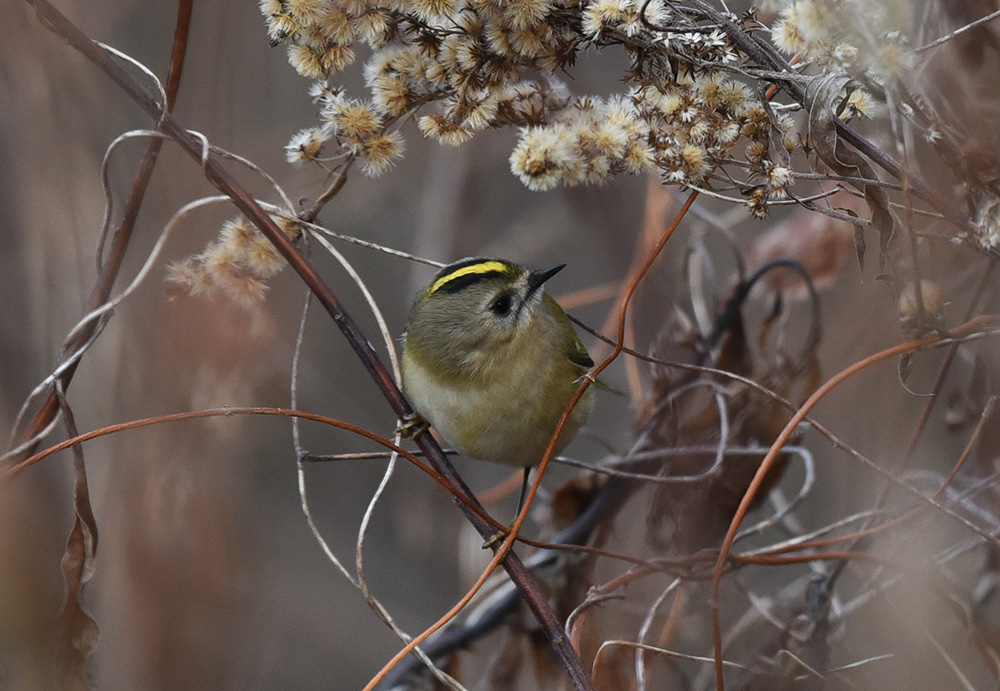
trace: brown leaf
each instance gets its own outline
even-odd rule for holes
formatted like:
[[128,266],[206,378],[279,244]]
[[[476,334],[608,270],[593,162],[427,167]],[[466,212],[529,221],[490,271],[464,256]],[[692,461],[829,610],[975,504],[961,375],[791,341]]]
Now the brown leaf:
[[558,531],[572,523],[591,502],[598,487],[598,476],[582,476],[571,479],[558,488],[553,495],[550,505],[552,526],[554,532]]
[[85,523],[78,516],[72,529],[62,561],[62,567],[66,589],[66,599],[54,631],[54,653],[58,664],[61,687],[65,689],[89,689],[86,667],[87,660],[97,645],[99,634],[98,626],[91,616],[84,610],[82,601],[84,586],[89,575],[88,570],[92,555],[88,553]]
[[[82,608],[85,585],[93,575],[98,535],[97,525],[89,499],[89,490],[82,448],[78,445],[73,447],[75,473],[74,502],[76,516],[61,563],[65,590],[65,601],[53,632],[53,650],[62,689],[89,689],[86,663],[98,643],[99,630],[95,620]],[[60,400],[67,431],[73,436],[78,434],[71,409],[61,395]]]
[[[806,105],[809,112],[809,135],[811,143],[819,156],[834,172],[847,177],[879,180],[874,168],[860,153],[841,143],[836,130],[836,112],[834,104],[843,92],[852,88],[850,80],[840,76],[818,76],[811,80],[806,89]],[[884,188],[874,184],[852,183],[864,193],[865,200],[872,214],[872,222],[879,234],[880,264],[882,268],[888,265],[890,244],[894,234],[895,220],[889,209],[888,197]]]

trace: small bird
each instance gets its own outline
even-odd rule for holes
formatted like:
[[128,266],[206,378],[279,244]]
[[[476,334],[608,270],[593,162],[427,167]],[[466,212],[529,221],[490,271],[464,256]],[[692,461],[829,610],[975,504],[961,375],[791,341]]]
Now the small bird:
[[[565,312],[542,286],[566,265],[533,271],[508,260],[478,257],[465,259],[443,268],[415,298],[406,328],[402,362],[403,390],[421,419],[435,428],[446,441],[467,457],[525,468],[525,480],[531,467],[539,464],[559,420],[585,373],[594,365]],[[593,390],[588,388],[566,421],[553,452],[560,453],[574,437],[593,409]]]

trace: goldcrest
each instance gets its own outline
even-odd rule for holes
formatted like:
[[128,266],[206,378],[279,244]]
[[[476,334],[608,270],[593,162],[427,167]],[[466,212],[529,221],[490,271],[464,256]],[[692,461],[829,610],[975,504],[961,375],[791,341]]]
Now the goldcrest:
[[[566,265],[533,271],[509,261],[489,258],[468,258],[443,268],[415,298],[406,328],[402,362],[403,390],[420,418],[433,426],[448,443],[465,456],[523,468],[539,464],[559,420],[592,362],[564,310],[544,290],[543,284]],[[566,421],[553,451],[556,455],[564,449],[587,419],[593,407],[593,389],[588,388]]]

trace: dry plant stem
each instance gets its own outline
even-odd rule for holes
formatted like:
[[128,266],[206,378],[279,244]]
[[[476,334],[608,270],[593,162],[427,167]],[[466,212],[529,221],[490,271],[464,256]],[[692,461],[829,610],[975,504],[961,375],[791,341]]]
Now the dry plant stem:
[[646,260],[632,278],[622,298],[619,312],[616,344],[611,354],[589,372],[560,419],[550,441],[538,470],[537,476],[526,499],[525,504],[506,541],[512,543],[517,531],[527,514],[532,500],[540,484],[541,478],[554,450],[555,443],[573,407],[589,386],[622,352],[625,346],[625,339],[628,307],[640,281],[648,272],[659,256],[666,243],[679,225],[698,196],[698,191],[692,191],[672,222],[666,229],[654,247],[648,252]]
[[[333,319],[398,417],[407,418],[413,412],[389,372],[376,354],[367,338],[314,268],[250,195],[220,164],[206,149],[201,142],[169,115],[141,85],[46,0],[25,0],[35,9],[43,23],[103,71],[149,115],[159,122],[159,129],[176,141],[184,150],[201,163],[206,179],[232,199],[235,206],[264,233],[299,275]],[[530,572],[515,554],[509,554],[502,564],[522,594],[570,677],[574,687],[579,690],[593,689],[592,684],[577,654],[571,647],[560,623],[548,604],[545,595]],[[416,436],[415,441],[436,471],[471,503],[478,505],[471,491],[451,465],[434,439],[427,433]],[[476,530],[486,539],[493,533],[493,527],[462,502],[460,507]]]
[[[830,442],[834,447],[846,453],[891,483],[912,495],[917,500],[926,502],[987,540],[997,542],[996,536],[970,522],[958,514],[921,493],[919,489],[902,481],[892,475],[891,471],[883,468],[838,437],[818,421],[813,418],[806,416],[803,420]],[[755,381],[728,371],[686,363],[668,361],[653,357],[625,348],[624,352],[637,359],[655,364],[672,367],[694,373],[699,373],[726,378],[744,385],[768,397],[792,413],[796,411],[797,407],[778,394]],[[573,322],[592,335],[613,345],[612,341],[574,318]],[[956,339],[954,343],[959,343],[961,339]],[[990,317],[983,317],[988,321]]]
[[886,567],[894,567],[894,563],[866,552],[850,551],[830,551],[809,554],[778,556],[770,556],[765,554],[734,557],[734,561],[743,564],[772,565],[804,564],[822,560],[841,561],[862,561],[874,563]]
[[[707,663],[711,662],[710,658],[686,654],[632,641],[620,640],[608,640],[603,642],[595,656],[594,665],[595,672],[605,650],[609,649],[615,646],[626,647],[658,654],[673,658],[698,662]],[[738,663],[730,661],[724,661],[724,665],[737,669],[748,669],[747,667]]]
[[350,155],[342,164],[339,170],[337,177],[331,185],[320,195],[309,209],[300,215],[300,219],[309,222],[313,222],[322,210],[327,202],[340,191],[347,180],[347,173],[355,159],[355,155]]
[[342,429],[375,442],[405,458],[468,506],[480,519],[490,524],[493,529],[505,529],[504,525],[493,519],[479,506],[470,502],[433,469],[410,452],[381,436],[355,425],[322,415],[284,408],[258,407],[236,407],[214,408],[168,414],[110,425],[79,434],[36,453],[7,470],[0,479],[0,484],[12,481],[26,468],[66,449],[100,437],[159,424],[215,417],[228,417],[240,415],[259,415],[288,417],[308,420]]
[[[566,421],[579,400],[597,376],[619,356],[624,347],[627,309],[638,284],[648,271],[699,194],[693,190],[671,225],[664,232],[659,241],[648,254],[646,260],[631,280],[622,298],[618,316],[618,330],[616,347],[608,357],[587,374],[576,392],[567,405],[555,428],[539,465],[536,476],[525,498],[524,503],[510,530],[491,561],[469,591],[453,608],[430,627],[415,638],[406,646],[373,678],[363,691],[370,691],[389,673],[392,668],[415,648],[454,618],[484,584],[496,567],[508,554],[518,538],[519,531],[528,514],[554,450],[556,442]],[[421,436],[430,436],[426,432]]]
[[959,458],[954,465],[951,471],[940,487],[936,490],[932,496],[933,499],[937,499],[948,487],[960,471],[977,444],[987,421],[991,419],[999,397],[995,395],[989,398],[981,414],[980,419],[976,426]]
[[[82,444],[73,444],[75,478],[74,487],[74,499],[76,519],[86,527],[85,535],[89,534],[87,545],[88,570],[93,568],[93,561],[98,542],[98,525],[90,502],[89,487],[83,453]],[[70,437],[78,437],[79,435],[72,410],[65,397],[65,393],[61,388],[57,388],[56,392],[65,420],[66,430]]]
[[682,582],[678,589],[667,617],[661,629],[657,642],[658,647],[665,648],[672,642],[682,623],[684,614],[686,613],[689,596],[689,590],[686,583]]
[[[775,48],[756,35],[749,33],[729,16],[717,10],[702,0],[690,0],[691,6],[713,23],[719,24],[725,33],[756,63],[773,70],[775,74],[760,77],[779,84],[800,105],[807,107],[805,89],[801,82],[802,78],[778,52]],[[904,173],[900,164],[887,153],[873,144],[837,117],[833,122],[838,136],[872,161],[898,179],[908,177],[911,190],[915,195],[940,213],[959,228],[969,229],[970,223],[968,217],[949,200],[941,195],[921,178]],[[787,78],[783,79],[782,73],[787,74]]]
[[937,39],[926,45],[914,49],[914,53],[922,52],[942,44],[953,39],[963,33],[976,27],[1000,17],[1000,9],[969,23],[950,33]]
[[[722,578],[736,534],[767,474],[775,462],[782,448],[796,428],[806,417],[813,407],[838,385],[852,376],[883,360],[941,342],[947,339],[963,337],[997,325],[997,318],[992,315],[975,318],[945,334],[936,334],[899,344],[869,356],[840,371],[815,391],[796,411],[776,439],[760,465],[753,479],[745,492],[728,530],[718,556],[712,578],[709,602],[712,617],[716,691],[724,691],[721,623],[719,613],[719,591]],[[859,558],[853,552],[850,558]]]
[[[660,236],[660,229],[666,225],[667,215],[673,202],[673,196],[665,189],[656,176],[651,175],[647,177],[647,183],[642,232],[637,238],[633,249],[632,262],[626,274],[625,287],[631,285],[643,265],[644,258],[648,256],[651,248],[655,247]],[[630,396],[634,405],[638,405],[642,398],[642,388],[637,367],[634,360],[627,360],[626,373]],[[622,342],[634,341],[634,326],[629,315],[625,321]],[[610,309],[601,331],[607,330],[618,321],[620,315]],[[625,300],[622,288],[616,288],[614,294],[619,296],[619,305]]]
[[854,542],[868,536],[880,533],[902,524],[917,515],[920,510],[919,506],[909,510],[895,517],[873,526],[865,526],[851,533],[829,538],[817,539],[789,544],[785,544],[775,548],[769,548],[748,552],[734,556],[733,559],[739,561],[745,560],[759,556],[773,556],[807,550],[816,550],[843,542]]
[[[912,455],[929,419],[945,380],[958,353],[961,342],[955,342],[949,349],[940,367],[931,389],[931,395],[916,423],[904,450],[896,459],[891,470],[891,477],[897,477]],[[934,501],[947,488],[964,463],[980,434],[985,420],[991,411],[995,401],[995,397],[989,400],[980,421],[970,439],[965,450],[957,462],[951,474],[931,497]],[[967,322],[976,313],[979,303],[993,273],[994,263],[990,261],[969,303],[965,316]],[[890,478],[886,478],[886,482],[876,502],[875,506],[883,506],[893,486]],[[913,512],[908,512],[896,520],[903,520]],[[872,525],[870,520],[865,527]],[[891,520],[887,525],[895,523]]]
[[[400,449],[387,440],[362,428],[327,417],[302,411],[269,407],[224,407],[182,412],[138,419],[99,428],[72,437],[36,453],[5,471],[3,481],[11,481],[25,469],[65,449],[97,438],[154,425],[189,420],[217,417],[230,417],[238,415],[272,415],[294,417],[332,425],[358,434],[381,444],[390,450],[397,450],[406,455],[413,455]],[[414,457],[414,464],[427,472],[427,466]]]
[[[120,270],[162,143],[162,139],[151,138],[141,162],[124,209],[123,217],[116,231],[107,259],[100,268],[100,274],[83,313],[88,313],[97,308],[107,300]],[[177,18],[166,84],[166,112],[172,110],[179,87],[189,33],[193,0],[179,0]],[[35,414],[12,446],[18,446],[32,439],[48,426],[59,409],[58,395],[54,385],[45,395]],[[60,364],[65,363],[87,344],[100,326],[101,320],[95,320],[87,326],[66,346],[60,356]],[[67,368],[59,379],[59,384],[67,390],[79,364],[78,360]],[[24,450],[24,455],[30,455],[37,443]]]
[[[394,667],[406,657],[418,646],[456,617],[468,604],[485,583],[499,565],[504,562],[516,538],[516,531],[519,527],[524,515],[523,510],[504,542],[496,552],[487,566],[468,592],[447,612],[433,624],[415,637],[390,660],[369,682],[362,691],[372,691],[391,672]],[[530,504],[532,494],[525,500],[525,508]],[[563,641],[569,643],[569,639],[563,633]]]
[[[931,394],[923,410],[903,451],[897,459],[892,469],[894,474],[898,474],[907,461],[911,457],[924,430],[931,413],[938,399],[938,395],[950,370],[955,357],[957,356],[960,344],[955,342],[949,349],[939,368],[938,373],[930,390]],[[995,262],[990,261],[977,285],[965,314],[966,321],[974,316],[994,270]],[[889,490],[888,485],[883,491],[879,499],[879,505],[885,500]]]
[[[778,88],[777,84],[771,84],[767,89],[765,93],[765,98],[768,100],[772,99],[777,92]],[[799,62],[803,53],[797,52],[789,61],[789,65],[793,66]]]
[[[55,635],[62,649],[58,665],[60,682],[66,688],[87,688],[87,660],[97,645],[99,632],[96,622],[83,607],[85,586],[94,573],[98,535],[97,523],[91,506],[86,469],[82,446],[78,444],[73,446],[74,472],[74,500],[75,518],[61,562],[65,592],[64,602],[56,626]],[[56,391],[67,433],[71,436],[78,435],[73,413],[61,388],[57,386]]]

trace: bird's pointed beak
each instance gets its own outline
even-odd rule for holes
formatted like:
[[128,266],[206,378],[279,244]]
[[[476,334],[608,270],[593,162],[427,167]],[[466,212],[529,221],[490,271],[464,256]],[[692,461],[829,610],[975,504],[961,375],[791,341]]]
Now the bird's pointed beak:
[[528,294],[530,295],[537,291],[543,284],[566,266],[566,264],[562,264],[546,269],[541,269],[530,272],[527,280],[528,288]]

